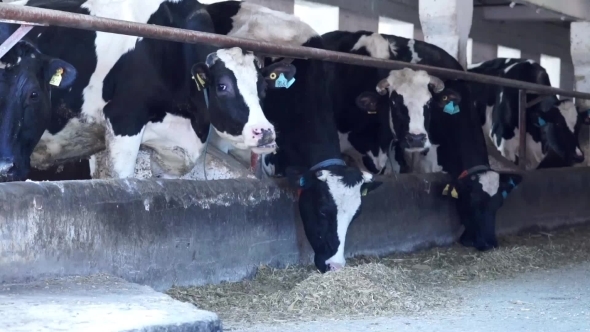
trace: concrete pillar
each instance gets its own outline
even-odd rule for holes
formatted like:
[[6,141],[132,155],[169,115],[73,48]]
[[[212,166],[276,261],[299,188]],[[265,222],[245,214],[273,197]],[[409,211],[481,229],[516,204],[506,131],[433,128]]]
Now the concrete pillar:
[[473,13],[473,0],[419,0],[419,15],[424,37],[426,42],[434,44],[442,48],[457,59],[465,68],[467,64],[466,56],[467,42],[472,23]]
[[[575,80],[575,90],[581,92],[590,93],[590,39],[587,38],[590,34],[590,22],[572,22],[570,28],[570,49],[574,68]],[[590,165],[590,134],[587,127],[584,127],[580,134],[580,143],[585,154],[586,158],[585,165]],[[590,110],[590,100],[576,99],[576,104],[581,111]]]
[[347,9],[339,8],[339,30],[346,31],[351,31],[353,32],[361,30],[365,30],[373,32],[378,32],[378,17],[372,17],[361,14],[356,13]]
[[[577,91],[584,92],[590,92],[590,40],[588,37],[590,34],[590,22],[572,22],[570,30],[571,54],[574,67],[575,81],[575,87]],[[590,101],[582,100],[577,100],[576,104],[584,109],[590,109]]]

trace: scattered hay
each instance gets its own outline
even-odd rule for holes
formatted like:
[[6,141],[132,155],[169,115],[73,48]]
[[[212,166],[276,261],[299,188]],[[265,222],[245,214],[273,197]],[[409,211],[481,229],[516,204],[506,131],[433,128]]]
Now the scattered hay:
[[510,277],[515,274],[542,269],[549,269],[590,260],[590,225],[553,233],[540,233],[523,236],[515,236],[502,239],[500,249],[483,253],[456,245],[446,248],[439,248],[412,254],[398,254],[382,258],[360,257],[348,260],[347,267],[335,273],[320,274],[312,267],[290,267],[280,270],[262,266],[253,280],[200,287],[172,288],[167,293],[178,300],[194,303],[200,308],[218,313],[227,327],[236,324],[311,320],[322,318],[362,317],[402,314],[423,314],[433,309],[453,309],[462,301],[453,291],[455,286],[471,282]]

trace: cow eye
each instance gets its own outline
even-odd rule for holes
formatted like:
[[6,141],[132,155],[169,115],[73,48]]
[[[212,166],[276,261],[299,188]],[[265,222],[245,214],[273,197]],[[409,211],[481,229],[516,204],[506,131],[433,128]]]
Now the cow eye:
[[224,84],[218,84],[217,87],[217,91],[225,91],[227,90],[227,86]]
[[444,101],[447,101],[448,99],[448,95],[447,97],[446,95],[442,97],[443,102]]
[[38,92],[34,92],[36,91],[32,92],[31,92],[29,96],[29,99],[33,101],[37,101],[39,99],[39,95]]

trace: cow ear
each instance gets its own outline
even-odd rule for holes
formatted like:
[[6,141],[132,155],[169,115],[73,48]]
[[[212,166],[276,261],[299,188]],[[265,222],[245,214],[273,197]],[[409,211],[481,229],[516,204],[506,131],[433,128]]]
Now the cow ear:
[[360,94],[356,99],[356,106],[360,109],[368,113],[369,114],[373,114],[377,113],[377,106],[378,100],[380,96],[375,92],[371,92],[367,91]]
[[209,68],[206,63],[197,63],[192,66],[191,71],[192,78],[195,82],[197,86],[199,91],[205,89],[210,83],[209,79],[210,77],[210,72]]
[[261,71],[263,76],[267,83],[269,88],[274,89],[285,88],[289,89],[295,81],[296,68],[294,65],[280,62],[264,67]]
[[69,88],[74,82],[77,76],[77,72],[75,68],[70,64],[60,59],[53,58],[49,58],[46,62],[44,69],[44,76],[46,80],[51,86],[56,88],[61,89]]
[[309,178],[309,175],[306,169],[301,167],[288,167],[285,171],[290,186],[299,189],[306,189],[311,186],[311,182]]
[[364,196],[365,196],[373,191],[379,187],[384,183],[380,181],[375,181],[371,182],[363,183],[361,187],[361,195]]

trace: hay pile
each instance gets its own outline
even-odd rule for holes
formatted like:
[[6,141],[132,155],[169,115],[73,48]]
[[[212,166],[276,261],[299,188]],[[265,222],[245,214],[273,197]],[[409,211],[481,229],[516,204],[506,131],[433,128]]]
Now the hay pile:
[[262,266],[253,280],[200,287],[169,289],[168,294],[179,300],[193,303],[200,308],[218,313],[226,326],[238,324],[311,320],[323,318],[363,317],[402,314],[424,314],[434,309],[453,310],[462,300],[454,290],[456,286],[472,282],[509,277],[517,273],[558,267],[573,263],[590,261],[590,227],[579,227],[551,234],[543,233],[502,239],[498,250],[482,253],[456,245],[448,248],[438,248],[413,254],[394,255],[382,258],[364,257],[349,259],[347,267],[335,273],[320,274],[312,267],[291,267],[280,270]]

